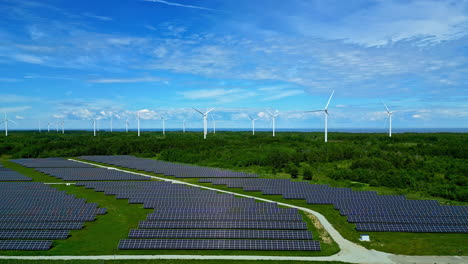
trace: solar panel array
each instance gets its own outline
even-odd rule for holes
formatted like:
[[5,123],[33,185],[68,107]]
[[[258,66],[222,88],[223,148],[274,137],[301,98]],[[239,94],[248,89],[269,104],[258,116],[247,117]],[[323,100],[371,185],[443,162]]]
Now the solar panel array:
[[150,180],[150,178],[121,171],[111,169],[99,168],[36,168],[37,171],[44,173],[57,178],[61,179],[65,181],[119,181],[128,180],[132,181],[145,180]]
[[211,168],[184,164],[179,164],[151,159],[139,158],[132,156],[81,156],[80,159],[109,164],[121,167],[123,167],[170,176],[174,176],[177,178],[202,178],[206,177],[235,178],[253,178],[258,177],[258,175],[241,172],[237,172],[215,168]]
[[72,161],[62,158],[32,158],[28,159],[25,158],[21,159],[16,159],[10,160],[25,167],[34,168],[92,168],[96,166],[94,166],[82,163]]
[[72,195],[67,194],[40,182],[0,182],[0,250],[49,250],[53,239],[66,239],[69,235],[69,230],[83,228],[85,221],[94,221],[97,214],[105,214],[105,208],[98,208],[96,204],[88,203],[83,199],[78,199]]
[[32,179],[20,173],[15,171],[8,168],[5,168],[0,165],[0,181],[32,181]]
[[315,185],[304,182],[294,182],[287,179],[238,179],[202,178],[199,182],[217,185],[225,185],[231,188],[241,188],[245,191],[258,191],[268,195],[281,195],[286,199],[304,199],[310,204],[333,204],[335,209],[339,210],[340,214],[347,217],[348,222],[356,224],[356,231],[403,232],[458,233],[468,233],[468,206],[444,206],[433,200],[408,200],[404,195],[380,195],[373,191],[354,191],[349,188],[338,188],[325,185]]
[[148,214],[147,219],[140,222],[139,229],[130,230],[129,239],[120,240],[119,249],[213,249],[262,250],[320,250],[320,242],[312,240],[312,235],[297,209],[281,208],[274,203],[260,203],[248,198],[238,198],[231,194],[225,194],[184,185],[165,182],[149,181],[151,182],[78,182],[77,185],[103,192],[108,195],[115,195],[117,199],[129,199],[129,203],[143,203],[145,208],[154,208],[154,213]]

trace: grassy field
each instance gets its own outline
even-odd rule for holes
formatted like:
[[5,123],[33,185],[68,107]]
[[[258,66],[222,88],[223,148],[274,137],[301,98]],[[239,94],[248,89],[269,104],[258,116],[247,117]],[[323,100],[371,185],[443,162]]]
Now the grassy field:
[[[303,200],[294,200],[284,199],[278,195],[264,195],[260,192],[246,192],[239,188],[228,188],[221,185],[214,185],[207,183],[199,183],[197,179],[190,179],[178,178],[177,180],[223,190],[259,197],[312,209],[324,215],[333,226],[347,239],[363,246],[367,248],[396,254],[415,255],[468,255],[467,234],[441,233],[417,233],[395,232],[364,232],[371,236],[371,242],[365,242],[359,241],[359,235],[363,232],[357,232],[354,225],[347,222],[345,217],[341,216],[338,211],[334,209],[332,205],[320,205],[308,204]],[[174,178],[152,173],[142,172],[147,174],[170,179]],[[122,168],[131,171],[138,171]]]
[[[268,255],[291,256],[318,256],[331,255],[339,251],[338,247],[335,242],[323,241],[322,237],[318,237],[318,231],[308,218],[304,215],[305,220],[308,224],[308,228],[313,232],[314,238],[322,242],[322,250],[318,252],[306,251],[247,251],[225,250],[117,250],[118,240],[127,238],[128,233],[130,229],[137,228],[139,221],[145,219],[147,214],[155,210],[149,209],[143,209],[143,205],[129,204],[127,199],[116,199],[112,196],[106,195],[102,192],[96,192],[93,190],[78,186],[61,184],[52,186],[60,190],[65,190],[67,193],[72,194],[79,198],[85,198],[89,202],[98,203],[100,207],[107,208],[107,215],[97,216],[97,220],[93,222],[86,222],[85,228],[81,230],[73,230],[70,237],[65,240],[55,240],[52,249],[45,251],[4,251],[0,252],[1,255],[106,255],[123,254],[127,255],[146,254],[161,254],[180,255],[184,254],[221,255]],[[6,167],[13,169],[30,177],[35,181],[51,183],[64,183],[64,181],[38,172],[33,169],[24,167],[9,161],[3,161],[2,164]]]

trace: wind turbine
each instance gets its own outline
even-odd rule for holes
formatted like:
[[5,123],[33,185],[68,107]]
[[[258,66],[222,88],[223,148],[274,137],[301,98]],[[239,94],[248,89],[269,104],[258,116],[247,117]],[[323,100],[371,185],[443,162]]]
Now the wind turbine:
[[324,109],[319,110],[307,111],[305,112],[322,112],[322,110],[325,114],[325,136],[324,141],[327,142],[328,140],[328,115],[329,115],[328,111],[328,107],[332,98],[334,94],[335,90],[333,90],[332,94],[331,94],[327,103]]
[[126,132],[128,132],[129,123],[129,119],[127,118],[125,123],[126,127]]
[[140,113],[138,110],[137,115],[137,126],[138,136],[140,136]]
[[38,120],[38,130],[40,134],[41,132],[41,122],[42,121]]
[[113,132],[113,116],[111,116],[110,119],[110,132]]
[[60,122],[58,118],[57,119],[57,120],[55,124],[56,124],[56,132],[58,133],[59,132],[59,128]]
[[204,130],[204,139],[206,139],[207,133],[207,119],[208,113],[212,111],[214,108],[214,107],[204,113],[194,108],[192,108],[203,116]]
[[11,122],[16,124],[17,123],[12,120],[8,119],[7,115],[8,114],[4,113],[4,119],[2,123],[6,124],[5,125],[5,136],[8,136],[8,122]]
[[382,104],[385,106],[387,113],[387,117],[389,120],[389,137],[392,137],[392,114],[393,112],[389,110],[389,109],[385,104],[385,102],[384,104],[382,100]]
[[97,119],[95,118],[94,117],[92,121],[93,125],[93,135],[96,136],[96,131]]
[[186,120],[184,119],[182,123],[183,125],[183,133],[185,133],[186,129]]
[[162,123],[162,132],[164,136],[165,134],[165,121],[169,119],[165,119],[162,115],[161,117]]
[[216,120],[215,120],[213,115],[211,115],[211,116],[213,123],[213,134],[217,133],[216,132]]
[[61,126],[62,134],[64,134],[64,122],[63,118],[60,122]]
[[256,119],[252,118],[249,114],[248,116],[250,119],[252,123],[252,135],[255,135],[255,121],[259,119],[260,118],[254,118]]
[[275,122],[276,118],[279,114],[277,110],[276,110],[275,114],[274,114],[267,109],[268,114],[271,116],[272,120],[272,134],[274,138],[275,136]]
[[47,129],[49,133],[50,131],[50,127],[51,123],[49,122],[47,122]]

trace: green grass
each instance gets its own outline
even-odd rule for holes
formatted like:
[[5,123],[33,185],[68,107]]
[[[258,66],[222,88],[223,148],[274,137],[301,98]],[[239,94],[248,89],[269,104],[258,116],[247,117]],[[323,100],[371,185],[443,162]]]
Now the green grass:
[[[0,260],[0,264],[183,264],[218,264],[222,262],[224,264],[234,264],[238,263],[247,264],[284,264],[288,263],[301,264],[311,263],[310,261],[285,261],[277,260],[279,261],[271,260],[266,261],[256,260],[52,260],[54,261],[48,260]],[[312,263],[322,264],[344,264],[344,262],[326,262],[318,261]]]
[[[107,208],[107,215],[97,216],[97,220],[93,222],[86,222],[84,229],[71,231],[71,237],[65,240],[54,240],[53,247],[47,251],[1,251],[0,255],[107,255],[122,254],[126,255],[149,254],[155,255],[160,254],[183,255],[181,254],[214,255],[267,255],[290,256],[320,256],[331,255],[338,252],[339,248],[335,243],[327,244],[322,244],[322,250],[317,252],[311,251],[250,251],[228,250],[117,250],[118,240],[127,238],[128,233],[130,229],[137,228],[139,221],[145,219],[147,214],[154,211],[153,209],[143,209],[143,205],[129,204],[127,199],[115,199],[115,196],[106,195],[102,192],[99,192],[79,186],[59,184],[61,185],[50,185],[60,190],[64,190],[68,193],[74,195],[78,198],[85,198],[89,202],[98,203],[99,207],[103,207]],[[38,172],[33,169],[24,167],[9,161],[3,161],[3,166],[13,169],[30,177],[35,181],[45,182],[64,183],[64,181]],[[306,220],[309,224],[309,228],[313,233],[315,239],[319,239],[314,226],[310,224],[310,220]]]
[[[347,222],[345,217],[341,216],[338,211],[334,209],[332,205],[320,205],[308,204],[303,200],[294,200],[284,199],[278,195],[264,195],[260,192],[246,192],[239,188],[228,188],[222,185],[214,185],[207,183],[199,183],[197,179],[191,179],[177,178],[177,180],[223,190],[272,200],[308,208],[318,212],[325,216],[330,223],[339,231],[342,236],[351,241],[361,245],[367,248],[396,254],[415,255],[468,255],[467,234],[445,233],[417,233],[395,232],[359,232],[355,230],[355,225]],[[359,241],[359,235],[363,233],[369,234],[371,238],[371,242],[363,242]],[[142,172],[146,174],[169,179],[175,178],[152,173]],[[125,168],[120,168],[130,171],[138,171]]]

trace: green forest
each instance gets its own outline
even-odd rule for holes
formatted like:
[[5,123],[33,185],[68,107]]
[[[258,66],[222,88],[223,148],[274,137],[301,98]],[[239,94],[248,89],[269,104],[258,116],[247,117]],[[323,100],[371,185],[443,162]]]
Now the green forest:
[[468,202],[468,189],[466,185],[468,181],[468,135],[461,133],[430,133],[424,134],[410,133],[396,134],[391,138],[383,134],[329,133],[329,143],[323,143],[323,133],[282,132],[273,137],[268,132],[258,132],[254,137],[248,132],[220,132],[208,135],[207,140],[203,140],[202,133],[188,132],[169,132],[164,136],[159,132],[143,132],[139,138],[135,132],[101,132],[94,138],[90,132],[82,131],[68,131],[64,134],[52,132],[46,133],[12,131],[8,137],[0,137],[0,154],[2,158],[69,157],[84,155],[132,155],[169,161],[255,172],[264,177],[290,177],[320,183],[345,183],[349,186],[363,185],[376,187],[380,186],[421,193],[456,201]]

